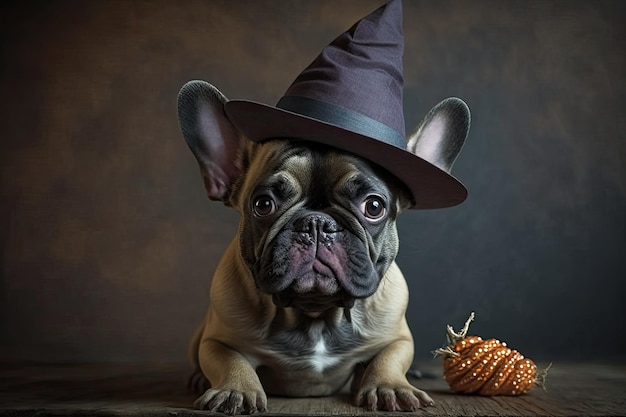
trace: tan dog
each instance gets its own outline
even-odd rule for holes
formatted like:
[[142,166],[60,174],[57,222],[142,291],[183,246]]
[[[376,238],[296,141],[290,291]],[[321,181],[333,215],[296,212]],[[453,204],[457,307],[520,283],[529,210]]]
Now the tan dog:
[[[241,215],[239,230],[220,263],[212,280],[209,310],[191,345],[191,357],[211,385],[196,401],[196,407],[230,414],[266,411],[267,394],[285,396],[324,396],[334,394],[350,383],[354,404],[372,410],[407,411],[434,404],[429,396],[409,383],[405,375],[413,359],[414,344],[405,316],[408,299],[407,284],[395,261],[398,250],[397,215],[414,204],[412,195],[401,182],[385,170],[357,156],[323,145],[299,140],[277,139],[257,143],[247,139],[233,126],[223,110],[227,99],[212,85],[197,80],[184,86],[179,95],[179,118],[182,131],[201,168],[208,196],[236,209]],[[467,133],[469,117],[466,106],[459,99],[448,99],[434,108],[414,134],[408,138],[407,151],[415,153],[420,149],[437,149],[451,165]]]

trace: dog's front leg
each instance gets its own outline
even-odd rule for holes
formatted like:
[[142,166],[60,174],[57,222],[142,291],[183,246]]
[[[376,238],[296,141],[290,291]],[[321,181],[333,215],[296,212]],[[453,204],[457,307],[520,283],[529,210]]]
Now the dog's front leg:
[[242,354],[218,341],[211,339],[204,339],[200,344],[198,354],[200,368],[211,383],[211,387],[193,403],[195,407],[232,415],[239,413],[249,414],[266,411],[267,398],[257,374],[250,363]]
[[416,388],[407,381],[406,374],[412,362],[413,356],[413,341],[409,339],[401,339],[393,342],[377,354],[365,368],[356,369],[352,392],[354,404],[370,410],[413,411],[421,407],[435,405],[431,397],[425,392]]

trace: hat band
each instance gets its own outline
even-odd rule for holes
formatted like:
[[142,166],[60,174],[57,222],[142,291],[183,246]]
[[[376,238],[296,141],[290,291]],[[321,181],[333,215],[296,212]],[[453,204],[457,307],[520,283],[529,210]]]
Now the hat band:
[[328,123],[359,134],[376,139],[391,145],[404,149],[406,148],[405,138],[396,131],[388,126],[380,122],[362,114],[337,105],[311,98],[299,96],[284,96],[279,101],[276,107],[296,113]]

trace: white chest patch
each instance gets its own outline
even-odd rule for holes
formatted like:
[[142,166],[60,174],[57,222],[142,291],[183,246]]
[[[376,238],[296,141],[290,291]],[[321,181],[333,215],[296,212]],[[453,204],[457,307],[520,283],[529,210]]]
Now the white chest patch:
[[323,372],[325,369],[334,365],[340,361],[340,358],[329,354],[323,339],[320,339],[313,349],[312,355],[310,356],[309,361],[310,365],[318,372]]

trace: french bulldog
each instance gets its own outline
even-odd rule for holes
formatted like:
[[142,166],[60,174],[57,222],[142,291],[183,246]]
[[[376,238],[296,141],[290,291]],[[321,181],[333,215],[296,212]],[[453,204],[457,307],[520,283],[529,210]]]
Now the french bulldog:
[[[413,361],[414,341],[405,316],[408,300],[408,286],[395,260],[399,247],[396,217],[411,205],[414,198],[401,182],[384,169],[356,155],[328,146],[291,138],[252,142],[236,129],[224,112],[226,97],[215,87],[203,81],[190,81],[180,91],[178,101],[179,121],[185,140],[198,161],[207,195],[239,211],[240,223],[236,234],[223,256],[211,281],[209,310],[193,338],[189,354],[198,371],[191,383],[202,390],[195,407],[228,414],[264,412],[267,408],[268,395],[295,397],[329,396],[349,386],[353,404],[371,410],[410,411],[434,404],[433,398],[407,381],[406,374]],[[447,99],[435,107],[407,140],[407,151],[438,149],[453,161],[461,147],[451,137],[466,136],[468,118],[451,117],[465,104],[457,99]]]

